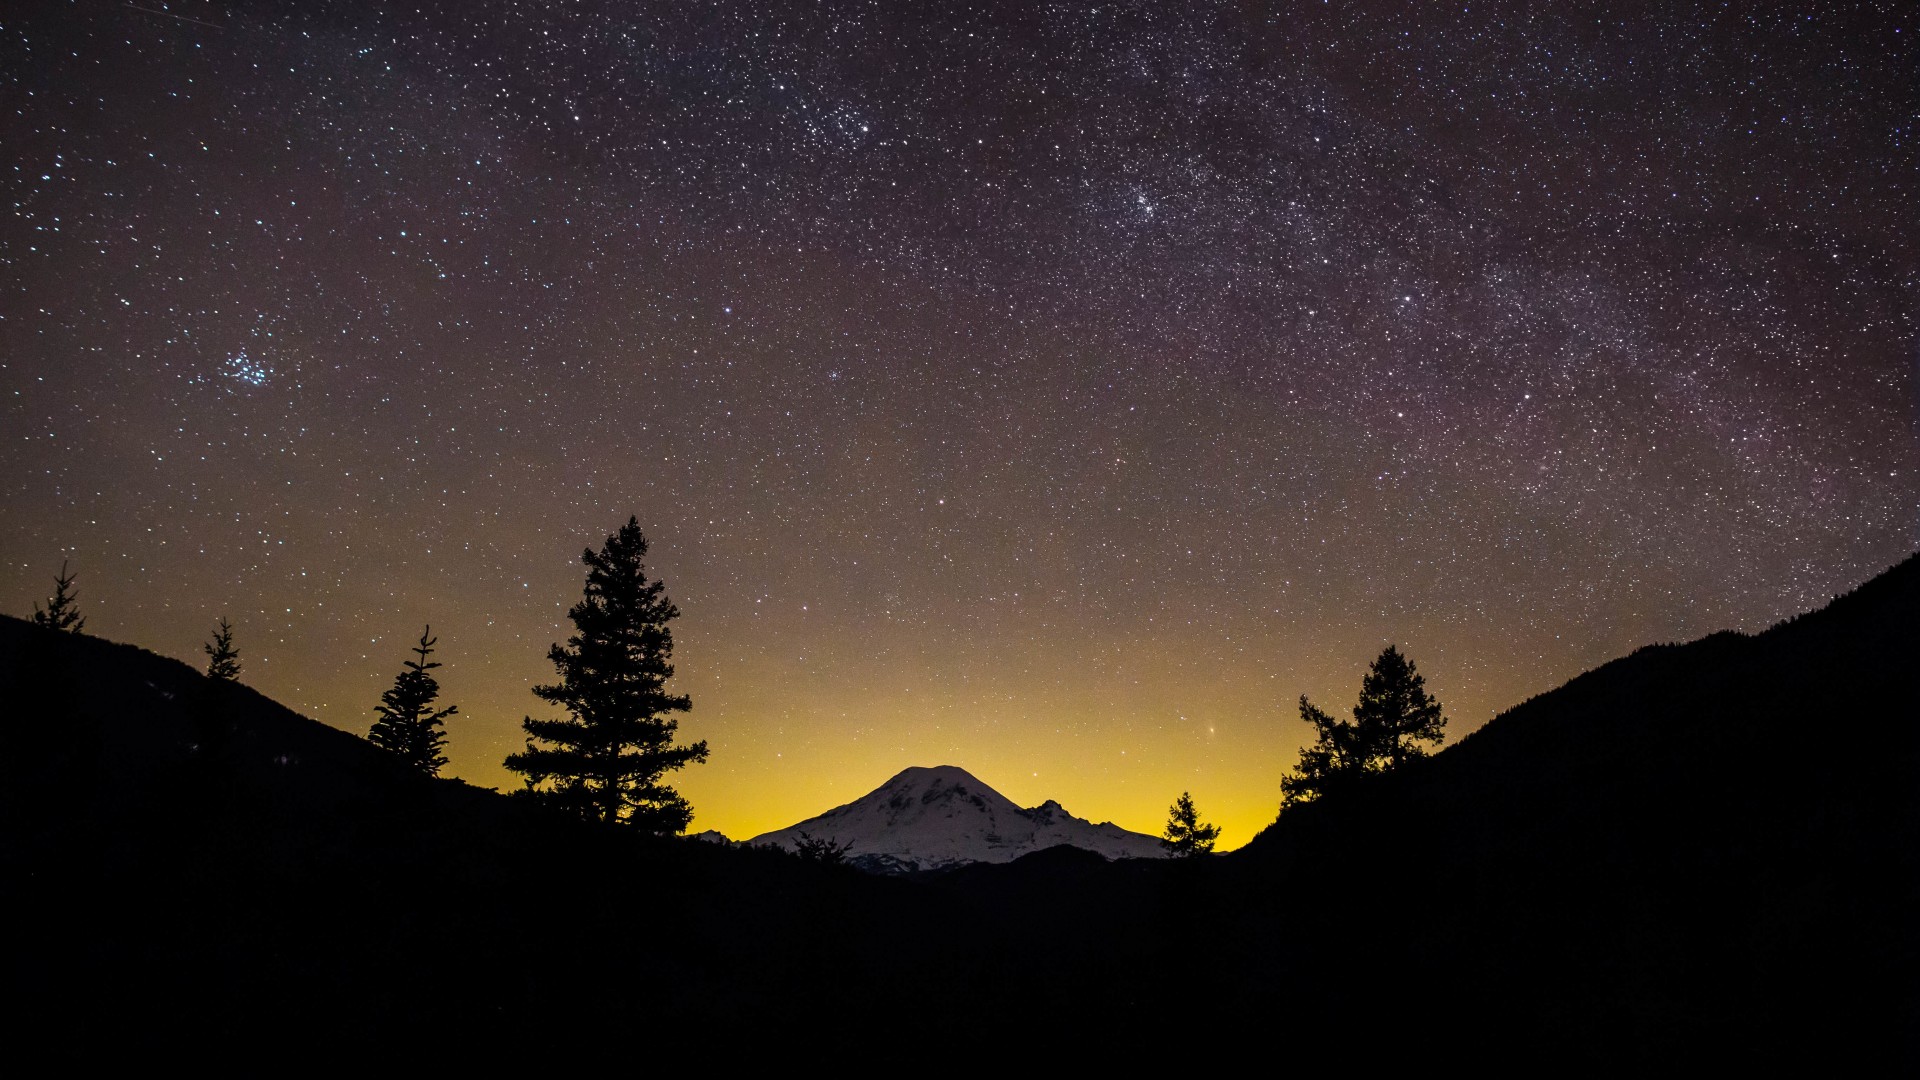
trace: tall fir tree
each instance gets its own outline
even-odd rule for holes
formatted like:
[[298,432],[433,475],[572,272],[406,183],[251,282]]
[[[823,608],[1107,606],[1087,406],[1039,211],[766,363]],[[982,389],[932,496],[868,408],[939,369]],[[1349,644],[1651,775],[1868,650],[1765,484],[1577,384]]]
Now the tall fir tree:
[[1352,720],[1340,720],[1313,706],[1304,694],[1299,700],[1300,717],[1315,730],[1315,743],[1303,748],[1296,772],[1282,779],[1283,808],[1315,800],[1367,776],[1389,771],[1428,753],[1421,743],[1437,744],[1442,740],[1446,721],[1438,702],[1425,691],[1424,679],[1411,661],[1390,644],[1373,662],[1363,682]]
[[580,816],[665,834],[683,832],[693,817],[689,802],[661,779],[666,773],[708,759],[706,742],[674,746],[678,723],[673,714],[690,710],[690,698],[669,692],[664,685],[673,674],[671,621],[680,614],[658,581],[648,580],[644,565],[648,545],[634,517],[598,550],[582,554],[588,571],[583,599],[567,613],[576,629],[564,646],[555,643],[548,654],[559,675],[558,683],[533,687],[535,696],[567,710],[569,719],[525,719],[526,750],[507,756],[505,767],[524,776],[528,789]]
[[1221,830],[1211,823],[1203,824],[1189,792],[1183,792],[1170,809],[1170,816],[1161,841],[1163,847],[1174,857],[1196,857],[1211,854]]
[[442,752],[447,738],[442,723],[457,712],[457,706],[433,710],[440,689],[430,671],[442,665],[428,659],[437,640],[431,636],[429,624],[414,651],[418,659],[408,661],[375,710],[378,716],[369,733],[370,741],[393,754],[414,769],[429,776],[436,776],[447,760]]
[[35,625],[62,632],[81,633],[86,619],[77,611],[77,592],[73,587],[78,575],[69,573],[67,563],[63,561],[62,570],[56,578],[56,590],[43,610],[37,602],[30,621]]
[[225,681],[237,681],[241,668],[239,653],[233,639],[233,627],[227,618],[222,615],[210,641],[202,646],[209,657],[208,678]]

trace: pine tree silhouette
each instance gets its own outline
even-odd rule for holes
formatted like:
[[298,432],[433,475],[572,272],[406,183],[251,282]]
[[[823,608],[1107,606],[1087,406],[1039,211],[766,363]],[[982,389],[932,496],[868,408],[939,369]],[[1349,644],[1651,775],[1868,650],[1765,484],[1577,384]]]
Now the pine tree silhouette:
[[670,714],[691,709],[688,696],[669,693],[664,686],[675,670],[669,662],[674,641],[668,623],[679,615],[660,582],[648,580],[643,562],[649,546],[634,517],[597,551],[587,550],[582,557],[589,570],[583,599],[568,611],[576,630],[565,646],[555,644],[548,653],[560,676],[559,683],[533,687],[533,694],[570,712],[570,719],[525,719],[526,750],[507,756],[505,767],[524,776],[529,791],[582,817],[625,824],[656,833],[682,833],[692,819],[692,807],[680,794],[660,780],[665,773],[708,759],[706,742],[673,746],[678,723]]
[[429,776],[436,776],[447,760],[442,753],[447,738],[442,727],[444,719],[457,713],[457,706],[432,710],[440,688],[429,671],[442,665],[428,659],[437,640],[431,636],[428,625],[414,651],[419,659],[407,661],[391,688],[382,695],[382,702],[375,710],[379,717],[370,730],[369,740],[398,757],[411,767]]
[[1440,743],[1446,721],[1438,702],[1424,690],[1426,684],[1411,661],[1390,644],[1375,660],[1364,678],[1352,721],[1337,719],[1313,706],[1304,694],[1299,700],[1300,717],[1315,729],[1315,743],[1302,749],[1296,772],[1282,779],[1283,807],[1315,800],[1369,775],[1388,771],[1428,752],[1418,743]]
[[211,641],[202,647],[210,658],[207,673],[209,678],[226,681],[236,681],[241,670],[238,651],[233,640],[233,628],[227,618],[221,616]]
[[1212,824],[1201,824],[1197,810],[1189,792],[1183,792],[1170,809],[1170,815],[1161,843],[1170,854],[1177,857],[1195,857],[1210,854],[1221,830]]
[[35,625],[58,631],[77,633],[82,632],[86,620],[76,611],[77,592],[72,589],[77,576],[68,572],[68,565],[64,560],[62,570],[56,578],[56,590],[43,611],[37,602],[30,621]]
[[1424,681],[1411,661],[1390,644],[1376,659],[1363,680],[1359,700],[1354,710],[1354,724],[1363,734],[1370,751],[1384,769],[1395,768],[1412,758],[1425,757],[1428,751],[1418,743],[1440,744],[1446,720],[1437,701],[1425,692]]

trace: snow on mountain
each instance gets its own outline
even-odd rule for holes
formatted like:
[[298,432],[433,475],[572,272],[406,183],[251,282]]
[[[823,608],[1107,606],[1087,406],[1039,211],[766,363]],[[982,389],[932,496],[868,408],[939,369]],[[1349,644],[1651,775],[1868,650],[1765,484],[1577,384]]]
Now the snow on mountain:
[[1095,824],[1072,815],[1053,800],[1025,810],[958,766],[910,767],[860,799],[794,825],[751,838],[747,844],[774,844],[791,850],[801,832],[814,839],[849,844],[848,859],[866,868],[897,871],[936,869],[971,862],[1003,863],[1063,843],[1110,858],[1158,858],[1166,855],[1158,839],[1107,823]]

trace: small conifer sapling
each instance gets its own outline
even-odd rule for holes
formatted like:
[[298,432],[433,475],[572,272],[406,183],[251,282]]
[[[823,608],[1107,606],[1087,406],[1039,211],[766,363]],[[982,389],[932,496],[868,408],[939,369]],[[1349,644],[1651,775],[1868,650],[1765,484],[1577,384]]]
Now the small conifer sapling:
[[378,716],[369,734],[370,741],[398,757],[410,767],[429,776],[436,776],[447,760],[442,752],[446,739],[442,721],[458,712],[456,706],[437,710],[433,708],[440,688],[430,671],[442,665],[429,659],[437,640],[431,636],[428,625],[414,651],[418,659],[408,661],[375,710]]
[[233,641],[233,626],[224,615],[217,625],[211,641],[202,646],[210,659],[207,672],[208,678],[225,681],[236,681],[241,670],[238,650]]
[[1210,854],[1221,830],[1213,824],[1202,823],[1189,792],[1183,792],[1170,809],[1170,817],[1161,841],[1163,847],[1174,857],[1196,857]]
[[34,625],[57,631],[79,633],[83,630],[85,619],[77,611],[77,592],[73,589],[77,575],[69,572],[67,563],[63,561],[62,570],[56,578],[56,590],[43,610],[37,602],[31,620]]

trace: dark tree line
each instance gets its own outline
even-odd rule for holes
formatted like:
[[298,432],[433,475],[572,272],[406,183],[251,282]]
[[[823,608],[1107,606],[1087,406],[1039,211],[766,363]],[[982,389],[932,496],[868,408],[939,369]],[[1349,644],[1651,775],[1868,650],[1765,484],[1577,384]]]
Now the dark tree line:
[[816,838],[804,831],[798,831],[792,852],[804,861],[833,866],[844,865],[852,845],[851,841],[843,843],[832,837]]
[[[588,571],[583,598],[567,612],[576,632],[548,652],[560,678],[555,683],[533,687],[536,696],[567,711],[565,719],[525,718],[526,749],[508,756],[505,766],[525,777],[527,789],[537,800],[586,818],[667,834],[683,832],[693,817],[690,803],[662,779],[666,773],[707,759],[706,743],[676,744],[677,714],[691,709],[690,698],[666,689],[673,674],[671,621],[680,615],[659,581],[649,579],[644,562],[649,546],[634,517],[600,548],[582,553]],[[437,642],[428,626],[391,687],[383,693],[367,738],[415,770],[433,777],[447,764],[445,721],[458,712],[457,706],[436,708],[440,687],[431,671],[442,666],[430,658]],[[79,633],[86,623],[77,606],[76,576],[64,562],[50,599],[34,605],[32,624],[55,631]],[[214,682],[236,682],[242,667],[233,624],[223,616],[202,648],[208,659],[206,676]],[[820,853],[844,855],[844,849],[828,847]]]
[[[678,714],[691,709],[689,697],[669,691],[673,637],[669,623],[681,614],[644,566],[649,545],[633,517],[598,549],[582,552],[588,570],[583,597],[567,612],[576,632],[548,651],[559,681],[533,688],[534,695],[567,711],[564,719],[525,718],[526,748],[505,758],[505,767],[522,775],[531,797],[578,816],[664,834],[682,833],[692,820],[692,805],[662,779],[667,773],[708,759],[707,743],[677,744]],[[1444,738],[1445,718],[1412,661],[1390,645],[1371,663],[1350,719],[1336,718],[1300,696],[1299,713],[1315,734],[1293,773],[1281,779],[1282,809],[1313,801],[1425,755]],[[435,708],[439,691],[431,655],[437,642],[429,626],[379,705],[368,739],[421,773],[434,777],[447,762],[445,721],[458,707]],[[1221,830],[1201,821],[1190,794],[1184,791],[1171,807],[1162,842],[1173,856],[1197,856],[1211,852]],[[64,562],[51,597],[33,607],[32,624],[60,632],[81,633],[86,620],[78,611],[77,577]],[[223,615],[205,649],[208,678],[236,682],[242,667],[233,624]],[[830,841],[815,841],[808,852],[822,862],[845,854]]]

